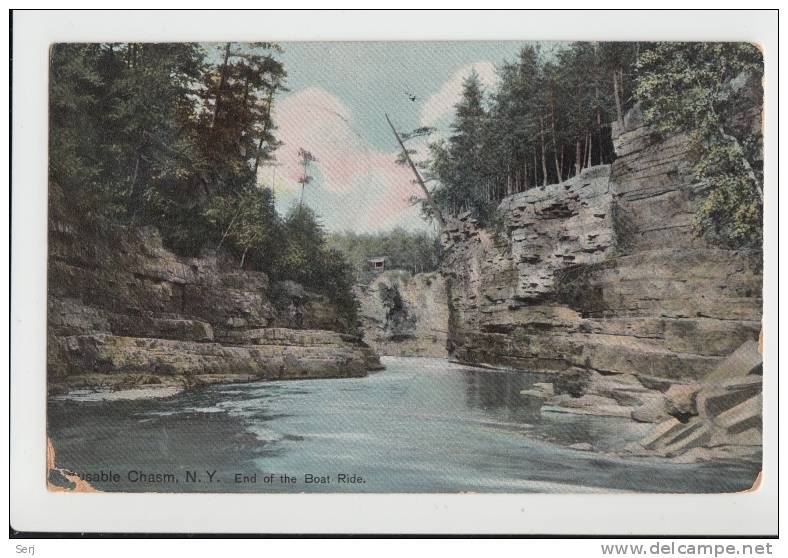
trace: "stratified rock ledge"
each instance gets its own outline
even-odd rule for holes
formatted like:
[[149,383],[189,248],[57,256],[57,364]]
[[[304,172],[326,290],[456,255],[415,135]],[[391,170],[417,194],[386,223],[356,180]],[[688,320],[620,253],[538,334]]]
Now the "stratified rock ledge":
[[50,393],[62,393],[75,388],[126,389],[143,386],[190,386],[216,382],[279,379],[359,377],[382,367],[376,353],[359,338],[343,332],[353,329],[339,319],[336,309],[327,298],[312,292],[293,282],[271,283],[265,273],[237,270],[237,263],[226,259],[221,253],[207,253],[197,259],[177,256],[164,247],[157,231],[152,228],[120,229],[104,235],[82,228],[78,219],[62,213],[61,193],[55,185],[50,193],[50,215],[48,291],[48,381]]
[[[760,416],[759,377],[730,379],[716,386],[713,376],[726,367],[745,375],[761,329],[762,301],[762,253],[721,248],[697,236],[693,223],[703,187],[692,180],[686,136],[663,137],[633,117],[614,129],[613,140],[617,158],[612,164],[594,166],[561,183],[531,189],[505,198],[498,207],[499,226],[484,228],[468,214],[448,219],[442,239],[444,254],[441,271],[445,279],[449,304],[448,357],[460,363],[552,374],[554,390],[522,394],[540,401],[542,411],[630,418],[638,422],[658,424],[665,432],[642,452],[676,457],[692,450],[727,445],[748,454],[760,451],[760,434],[755,424]],[[742,361],[740,351],[751,352]]]

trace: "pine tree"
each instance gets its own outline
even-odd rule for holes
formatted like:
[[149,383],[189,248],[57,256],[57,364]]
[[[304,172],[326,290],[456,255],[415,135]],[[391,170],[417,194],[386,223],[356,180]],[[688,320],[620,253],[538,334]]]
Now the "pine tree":
[[463,83],[462,97],[455,107],[456,111],[454,120],[451,127],[452,133],[447,142],[432,145],[432,159],[431,173],[442,183],[435,193],[436,202],[440,204],[445,213],[454,214],[469,211],[477,215],[487,207],[486,185],[489,178],[487,164],[484,152],[484,140],[488,123],[487,119],[488,115],[483,105],[484,96],[478,74],[473,70]]

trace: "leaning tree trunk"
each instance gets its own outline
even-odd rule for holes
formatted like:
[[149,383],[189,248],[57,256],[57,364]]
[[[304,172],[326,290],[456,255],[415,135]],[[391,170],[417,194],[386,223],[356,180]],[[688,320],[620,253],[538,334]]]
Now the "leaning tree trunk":
[[623,130],[623,111],[621,97],[621,93],[620,89],[616,70],[614,70],[612,77],[613,77],[614,95],[616,107],[617,116],[617,120],[621,129]]
[[408,151],[390,119],[388,115],[384,114],[386,119],[401,148],[403,154],[425,196],[426,201],[429,206],[434,217],[438,223],[441,233],[445,228],[445,221],[439,207],[433,198],[416,166],[413,162]]
[[224,59],[220,75],[220,80],[216,95],[215,104],[211,124],[211,128],[214,127],[219,113],[222,95],[225,86],[227,69],[230,54],[231,42],[226,43]]
[[540,135],[541,157],[541,161],[543,176],[543,181],[542,185],[546,186],[548,182],[547,171],[546,155],[545,151],[544,130],[544,123],[542,118],[540,118]]

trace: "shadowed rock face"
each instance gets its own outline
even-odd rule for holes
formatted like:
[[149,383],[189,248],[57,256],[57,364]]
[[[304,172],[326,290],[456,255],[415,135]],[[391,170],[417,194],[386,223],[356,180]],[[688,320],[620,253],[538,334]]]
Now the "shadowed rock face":
[[[608,389],[611,384],[630,385],[633,396],[624,406],[653,406],[653,412],[641,408],[640,419],[652,422],[665,418],[663,402],[653,398],[654,391],[665,391],[673,384],[689,384],[701,379],[744,342],[758,338],[762,308],[761,255],[710,246],[693,231],[693,217],[699,197],[687,171],[686,137],[660,138],[636,119],[627,119],[629,125],[613,134],[617,158],[612,165],[596,166],[564,182],[512,195],[501,202],[502,231],[483,230],[468,215],[449,221],[444,237],[443,271],[449,295],[449,355],[456,361],[556,373],[574,379],[580,393],[566,394],[567,405],[583,406],[577,396],[596,396],[608,391],[606,406],[622,389]],[[588,401],[587,410],[603,405]]]
[[48,373],[50,385],[96,385],[119,386],[146,383],[196,383],[234,379],[362,376],[380,364],[374,352],[356,337],[342,333],[349,328],[339,320],[335,307],[327,299],[291,282],[272,284],[265,273],[238,270],[236,264],[212,253],[199,258],[180,258],[163,247],[157,231],[151,228],[124,230],[102,238],[80,229],[76,220],[60,213],[57,201],[58,191],[53,191],[50,213],[48,292]]
[[360,304],[360,317],[365,340],[381,355],[443,357],[447,355],[446,344],[448,320],[447,296],[444,278],[437,272],[412,275],[406,271],[392,270],[380,274],[368,285],[357,285],[355,294]]

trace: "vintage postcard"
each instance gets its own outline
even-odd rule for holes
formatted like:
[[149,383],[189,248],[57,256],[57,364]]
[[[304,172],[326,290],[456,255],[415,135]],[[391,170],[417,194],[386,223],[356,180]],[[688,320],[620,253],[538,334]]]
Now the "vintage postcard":
[[49,491],[192,493],[736,493],[756,488],[762,466],[763,103],[764,53],[748,42],[262,42],[58,42],[50,47],[47,314],[47,470],[40,473]]

